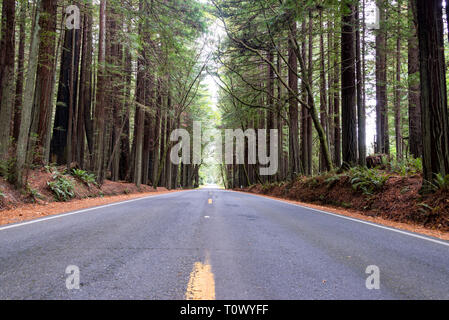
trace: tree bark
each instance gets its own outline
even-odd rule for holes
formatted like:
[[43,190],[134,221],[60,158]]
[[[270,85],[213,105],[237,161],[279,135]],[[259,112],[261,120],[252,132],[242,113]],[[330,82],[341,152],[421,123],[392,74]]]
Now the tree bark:
[[422,120],[423,166],[423,191],[427,191],[430,182],[434,179],[436,174],[440,174],[444,176],[449,174],[449,136],[446,79],[446,68],[445,64],[444,51],[442,7],[442,2],[438,0],[429,0],[427,1],[417,1],[417,24],[419,44],[420,62]]
[[72,157],[71,151],[72,143],[71,135],[73,126],[73,114],[77,99],[76,94],[78,71],[80,48],[80,30],[73,29],[71,30],[67,29],[65,32],[64,46],[62,52],[59,83],[57,97],[57,101],[52,140],[51,141],[50,152],[52,156],[52,161],[60,165],[67,163]]
[[419,68],[419,49],[416,25],[416,7],[413,6],[414,0],[409,0],[409,17],[410,35],[408,39],[408,101],[409,123],[409,147],[410,153],[413,157],[418,158],[422,156],[422,141],[421,118],[420,89]]
[[42,15],[40,21],[40,38],[41,44],[39,50],[38,67],[37,72],[35,105],[36,117],[38,123],[36,123],[38,139],[37,145],[39,150],[45,154],[45,144],[49,130],[52,108],[52,99],[55,59],[56,34],[57,0],[42,1]]
[[[290,163],[289,171],[291,180],[297,175],[301,173],[300,165],[299,146],[298,116],[298,102],[294,94],[298,95],[297,59],[294,49],[294,45],[291,39],[289,39],[288,60],[289,65],[288,76],[288,84],[293,92],[289,92],[289,139],[290,151],[289,155]],[[296,21],[290,22],[291,28],[290,26],[291,37],[296,38]]]
[[[327,90],[325,68],[325,61],[324,42],[323,19],[323,13],[321,9],[319,13],[320,31],[320,122],[325,132],[326,136],[326,141],[329,141],[329,136],[327,114]],[[320,152],[320,171],[323,172],[326,170],[325,160],[324,157],[324,152]],[[323,151],[323,146],[321,148]]]
[[386,53],[386,29],[385,6],[385,0],[377,0],[380,13],[380,28],[377,32],[376,37],[376,149],[376,153],[389,154],[389,142],[388,123],[387,92]]
[[402,0],[397,0],[398,19],[397,23],[396,56],[396,78],[394,98],[395,124],[395,131],[396,153],[396,157],[397,161],[401,161],[403,157],[403,150],[402,127],[401,104],[401,89],[400,85],[401,79],[401,23],[400,21]]
[[94,168],[98,183],[102,183],[104,179],[104,168],[103,164],[104,148],[105,120],[105,99],[104,95],[105,85],[105,51],[106,19],[106,0],[100,0],[100,14],[99,37],[98,63],[96,96],[94,136],[95,145],[94,160]]
[[344,12],[342,18],[341,56],[342,90],[342,144],[343,166],[354,166],[357,161],[357,143],[356,120],[356,112],[355,108],[356,104],[355,67],[355,60],[354,17],[355,11],[351,1],[346,0],[342,3]]
[[[358,132],[358,164],[362,166],[366,166],[366,123],[364,91],[363,82],[364,80],[362,66],[361,39],[361,34],[360,29],[365,27],[360,21],[360,8],[357,4],[356,11],[356,54],[356,61],[357,91],[357,114]],[[364,57],[364,51],[363,54]]]
[[1,33],[0,60],[0,144],[0,159],[7,156],[10,143],[10,128],[11,119],[14,103],[14,74],[15,30],[15,0],[4,0],[2,7]]
[[14,116],[14,120],[13,133],[14,141],[18,141],[18,135],[19,137],[21,112],[23,99],[24,72],[25,52],[25,45],[26,13],[26,5],[23,1],[20,8],[19,27],[19,38],[17,72],[16,88],[15,95]]
[[21,123],[18,141],[17,140],[16,157],[16,161],[13,180],[17,188],[21,188],[24,186],[23,173],[27,156],[27,151],[31,121],[31,115],[33,104],[38,55],[40,41],[39,36],[40,3],[40,0],[37,0],[35,4],[36,8],[36,11],[33,23],[33,32],[31,38],[30,50],[29,55],[29,60],[27,68],[27,77],[24,94],[23,106],[21,116]]

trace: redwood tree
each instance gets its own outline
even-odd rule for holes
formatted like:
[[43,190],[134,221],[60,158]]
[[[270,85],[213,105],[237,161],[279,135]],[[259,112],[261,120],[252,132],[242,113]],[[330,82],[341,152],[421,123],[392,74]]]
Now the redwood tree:
[[0,157],[6,156],[10,139],[10,124],[14,101],[14,63],[15,41],[14,33],[15,23],[15,0],[4,0],[2,5],[0,52],[0,129]]
[[343,164],[350,166],[355,165],[357,161],[357,143],[356,120],[356,112],[355,108],[356,104],[355,67],[355,49],[354,24],[355,20],[354,16],[355,12],[355,8],[350,0],[344,0],[342,6],[343,6],[342,19],[341,54],[341,60],[342,104],[342,146]]
[[428,183],[434,179],[436,174],[446,175],[449,174],[449,136],[446,79],[446,70],[444,52],[442,4],[441,0],[437,0],[419,1],[415,0],[417,11],[417,24],[419,44],[420,70],[421,87],[422,125],[423,159],[423,177],[424,179],[423,190],[427,190]]
[[385,6],[385,0],[378,0],[377,2],[380,13],[379,17],[380,21],[380,28],[376,33],[376,140],[377,138],[375,152],[380,153],[389,154],[388,116],[387,101],[387,66],[386,68],[387,61],[386,50],[387,50]]
[[409,0],[409,15],[410,35],[408,39],[408,101],[409,123],[409,144],[410,154],[416,158],[421,157],[422,153],[422,141],[421,118],[420,89],[419,72],[419,57],[418,42],[416,26],[416,9],[414,5],[414,1]]

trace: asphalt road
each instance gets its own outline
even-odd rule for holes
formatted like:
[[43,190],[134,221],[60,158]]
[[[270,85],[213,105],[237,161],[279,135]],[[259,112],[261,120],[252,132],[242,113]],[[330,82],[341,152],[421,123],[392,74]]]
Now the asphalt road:
[[[449,243],[411,233],[400,231],[257,196],[216,189],[201,189],[155,196],[36,220],[31,222],[0,227],[0,299],[185,299],[196,263],[207,264],[213,276],[215,299],[449,299]],[[71,290],[66,288],[66,267],[73,264],[79,268],[80,288]],[[365,271],[371,264],[378,267],[380,289],[367,289],[366,280],[370,275]]]

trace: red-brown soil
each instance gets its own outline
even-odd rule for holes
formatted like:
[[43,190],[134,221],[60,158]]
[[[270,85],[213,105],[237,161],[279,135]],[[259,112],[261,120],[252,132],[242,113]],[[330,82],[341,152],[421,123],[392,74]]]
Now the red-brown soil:
[[152,195],[178,191],[161,188],[154,189],[150,186],[146,185],[141,185],[139,189],[135,184],[126,182],[115,182],[106,180],[101,187],[93,185],[88,186],[74,177],[68,176],[65,177],[73,181],[75,197],[69,201],[65,202],[57,202],[52,192],[47,186],[47,182],[52,180],[52,174],[44,168],[29,171],[28,182],[28,186],[40,195],[34,198],[29,192],[17,190],[4,179],[0,177],[0,190],[3,196],[0,196],[0,225],[18,222],[55,214],[87,208],[119,201]]
[[293,182],[277,183],[262,185],[254,185],[247,188],[235,190],[271,196],[279,198],[321,205],[328,207],[343,208],[349,212],[356,212],[364,216],[401,223],[406,223],[418,227],[423,227],[427,229],[445,232],[449,232],[449,191],[441,191],[423,196],[419,194],[423,179],[418,175],[407,177],[392,175],[385,184],[382,190],[371,195],[366,195],[359,191],[354,191],[347,176],[343,175],[331,183],[325,181],[325,177],[319,176],[311,178],[301,178]]

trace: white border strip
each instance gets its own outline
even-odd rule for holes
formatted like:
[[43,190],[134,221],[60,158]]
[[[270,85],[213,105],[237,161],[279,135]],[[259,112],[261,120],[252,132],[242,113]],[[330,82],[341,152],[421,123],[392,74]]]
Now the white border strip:
[[13,228],[22,226],[36,223],[44,221],[56,219],[76,214],[95,210],[109,207],[131,202],[136,201],[147,199],[151,198],[160,197],[171,195],[177,193],[183,193],[192,191],[194,190],[186,190],[184,191],[179,191],[162,194],[158,195],[158,194],[122,201],[108,204],[104,205],[96,206],[71,212],[59,214],[51,215],[47,217],[41,218],[36,219],[24,222],[12,224],[0,227],[0,231]]
[[449,242],[447,242],[427,237],[422,235],[401,230],[374,223],[346,216],[317,209],[297,204],[289,202],[284,200],[265,197],[263,195],[259,195],[251,193],[244,192],[240,192],[229,190],[224,190],[228,192],[232,192],[241,193],[260,198],[276,201],[287,204],[299,207],[305,209],[311,210],[325,214],[344,219],[357,222],[379,228],[391,231],[423,240],[425,240],[445,246],[449,247]]

